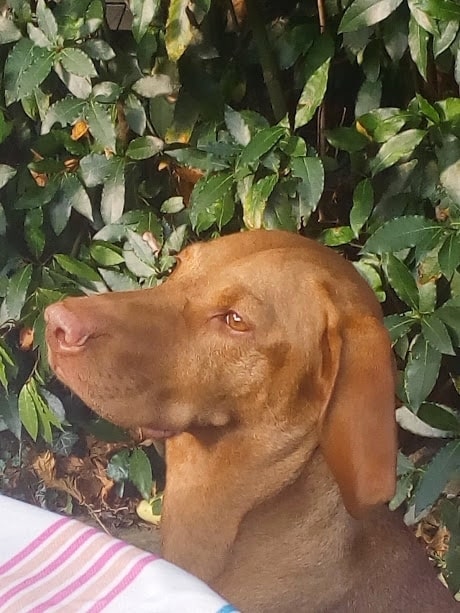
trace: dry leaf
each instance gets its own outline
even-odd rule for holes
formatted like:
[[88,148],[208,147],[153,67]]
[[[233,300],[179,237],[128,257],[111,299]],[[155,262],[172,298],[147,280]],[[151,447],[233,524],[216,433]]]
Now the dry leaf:
[[21,328],[19,335],[19,346],[22,351],[31,351],[33,348],[34,336],[34,332],[33,328]]
[[79,120],[73,125],[71,133],[71,139],[76,141],[80,139],[88,133],[89,127],[87,122],[83,120]]

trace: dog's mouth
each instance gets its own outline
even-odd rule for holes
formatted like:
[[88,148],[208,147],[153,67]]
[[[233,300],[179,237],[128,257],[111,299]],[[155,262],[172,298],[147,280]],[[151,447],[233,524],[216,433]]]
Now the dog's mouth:
[[159,439],[167,439],[182,433],[180,431],[168,430],[156,429],[152,428],[142,427],[141,430],[143,440],[152,439],[156,440]]

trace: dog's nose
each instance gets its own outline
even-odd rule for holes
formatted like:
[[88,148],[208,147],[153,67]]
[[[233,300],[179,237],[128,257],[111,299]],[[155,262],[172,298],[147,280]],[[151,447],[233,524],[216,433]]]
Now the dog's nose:
[[73,353],[82,350],[87,340],[95,332],[90,324],[67,307],[64,302],[59,302],[51,305],[46,308],[44,316],[46,324],[46,335],[47,341],[52,350],[63,353]]

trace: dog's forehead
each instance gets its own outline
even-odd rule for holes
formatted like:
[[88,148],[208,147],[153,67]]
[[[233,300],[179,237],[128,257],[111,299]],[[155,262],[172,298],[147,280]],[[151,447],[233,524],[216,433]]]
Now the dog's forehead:
[[277,231],[249,231],[222,237],[212,241],[192,244],[183,250],[179,255],[179,260],[186,265],[187,269],[194,274],[218,268],[230,267],[244,260],[248,261],[262,253],[266,255],[268,260],[272,259],[272,253],[301,247],[305,248],[307,240],[292,233]]

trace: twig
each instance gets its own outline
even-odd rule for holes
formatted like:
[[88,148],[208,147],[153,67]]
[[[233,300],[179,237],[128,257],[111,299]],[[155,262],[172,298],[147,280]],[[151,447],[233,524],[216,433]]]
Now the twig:
[[324,2],[324,0],[317,0],[317,4],[319,19],[320,31],[322,34],[325,30],[326,26],[326,12]]
[[107,535],[112,536],[110,532],[103,523],[98,516],[88,504],[84,503],[83,504],[83,505],[91,516],[99,525],[102,529]]
[[[319,155],[324,156],[326,152],[327,144],[325,134],[327,123],[327,110],[325,98],[324,98],[318,111],[317,126],[317,143]],[[325,33],[326,25],[326,12],[324,2],[324,0],[317,0],[317,5],[320,30],[321,34]]]
[[258,0],[246,0],[246,3],[249,25],[252,30],[262,69],[265,84],[267,88],[273,113],[276,121],[280,121],[287,113],[287,107],[279,78],[279,73],[277,64],[271,48],[266,29],[263,20],[263,13]]

